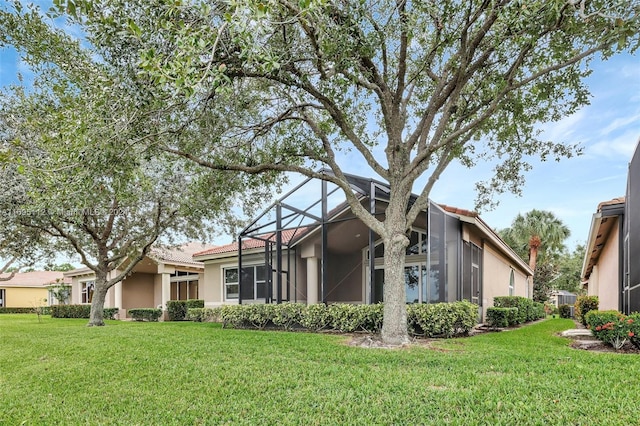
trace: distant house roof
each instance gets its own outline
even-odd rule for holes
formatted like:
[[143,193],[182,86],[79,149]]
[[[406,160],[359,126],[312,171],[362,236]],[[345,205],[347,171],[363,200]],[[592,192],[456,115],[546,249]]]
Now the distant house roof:
[[624,214],[625,197],[617,197],[610,200],[604,201],[598,204],[597,211],[593,216],[586,248],[581,274],[582,280],[587,280],[590,276],[594,267],[597,263],[603,248],[611,233],[613,228],[614,221],[608,219]]
[[[182,265],[189,266],[204,267],[203,263],[193,259],[193,255],[200,251],[211,249],[214,246],[198,242],[189,242],[182,245],[174,247],[153,247],[147,257],[148,258],[147,263],[161,263],[173,265]],[[64,273],[65,277],[69,277],[87,275],[93,275],[94,271],[87,267],[83,267],[70,271]]]
[[555,295],[566,296],[577,296],[576,294],[565,290],[555,290],[551,293]]
[[[69,284],[69,281],[64,279],[63,272],[57,271],[31,271],[33,272],[16,273],[11,279],[4,281],[0,281],[0,287],[33,287],[37,288],[49,285],[56,284],[59,280]],[[6,273],[0,275],[0,279],[10,277],[12,274]]]
[[149,257],[162,263],[167,263],[172,264],[176,263],[183,264],[189,264],[202,266],[202,263],[194,260],[193,257],[200,252],[214,249],[215,247],[207,244],[196,242],[190,242],[180,246],[167,248],[165,247],[153,247],[149,256]]

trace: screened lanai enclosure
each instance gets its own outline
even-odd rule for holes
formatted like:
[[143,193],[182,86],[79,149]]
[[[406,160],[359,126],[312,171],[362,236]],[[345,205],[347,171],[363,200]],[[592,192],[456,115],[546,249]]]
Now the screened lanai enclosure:
[[[354,216],[346,202],[342,189],[331,183],[317,179],[307,179],[275,202],[238,235],[237,267],[226,268],[223,273],[225,300],[236,297],[239,303],[277,303],[288,302],[325,303],[343,302],[350,303],[375,303],[383,301],[385,248],[379,237]],[[481,240],[470,237],[464,218],[474,219],[475,214],[440,206],[430,201],[427,211],[421,214],[408,232],[410,244],[406,251],[405,282],[407,303],[430,303],[465,300],[481,305],[483,252]],[[347,174],[351,188],[365,208],[382,220],[389,198],[389,186],[383,182]]]

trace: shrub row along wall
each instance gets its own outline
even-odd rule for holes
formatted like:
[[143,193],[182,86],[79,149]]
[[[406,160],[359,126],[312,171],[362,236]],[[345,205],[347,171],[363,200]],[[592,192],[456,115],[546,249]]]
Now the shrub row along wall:
[[605,311],[590,310],[584,315],[584,319],[588,327],[596,338],[612,346],[617,350],[621,348],[629,340],[636,348],[640,349],[640,313],[635,313],[627,316],[615,310]]
[[[52,318],[84,318],[88,319],[90,316],[91,305],[54,305],[49,307]],[[104,319],[114,319],[119,309],[117,308],[104,308]]]
[[[301,329],[312,331],[327,330],[341,332],[355,332],[360,331],[375,333],[381,331],[383,315],[383,304],[366,305],[340,304],[325,305],[321,304],[308,305],[297,303],[275,304],[228,305],[216,308],[189,309],[187,319],[194,321],[217,321],[222,323],[224,327],[264,329],[268,326],[286,330]],[[414,336],[437,337],[449,337],[467,334],[477,324],[478,306],[465,301],[449,303],[427,304],[407,304],[408,332]]]
[[543,304],[521,296],[503,296],[494,298],[494,307],[487,308],[487,322],[489,326],[494,328],[514,326],[546,317],[545,309]]
[[36,309],[41,309],[41,313],[47,315],[49,312],[49,306],[44,306],[40,307],[0,307],[0,314],[23,314],[36,313]]
[[162,314],[162,310],[157,308],[136,308],[130,309],[128,311],[129,316],[136,321],[145,321],[157,322],[159,318],[160,318]]
[[190,299],[188,300],[172,300],[167,302],[167,309],[168,317],[169,321],[182,321],[186,319],[188,309],[199,308],[204,308],[204,300],[198,299]]

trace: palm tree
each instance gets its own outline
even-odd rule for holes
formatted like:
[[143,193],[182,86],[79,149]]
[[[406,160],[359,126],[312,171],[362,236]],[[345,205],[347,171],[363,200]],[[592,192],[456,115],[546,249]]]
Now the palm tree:
[[528,257],[530,268],[535,271],[536,264],[538,259],[541,254],[551,255],[559,253],[565,248],[564,242],[570,235],[570,230],[564,223],[551,212],[534,209],[524,215],[518,214],[512,223],[510,228],[499,231],[500,236],[523,258]]

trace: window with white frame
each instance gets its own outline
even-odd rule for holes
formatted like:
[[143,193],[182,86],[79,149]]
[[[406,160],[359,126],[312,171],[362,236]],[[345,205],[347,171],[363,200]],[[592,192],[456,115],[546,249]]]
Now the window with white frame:
[[223,268],[225,299],[230,300],[238,299],[240,294],[240,278],[242,281],[242,299],[247,300],[266,299],[266,285],[267,269],[265,265],[254,265],[243,267],[241,277],[238,273],[238,267]]
[[5,289],[0,289],[0,307],[5,307],[6,294]]
[[238,268],[224,268],[223,271],[224,283],[225,295],[225,299],[239,299],[239,281]]
[[95,281],[85,281],[80,283],[81,287],[81,297],[80,299],[82,304],[87,304],[92,302],[93,292],[94,294]]

